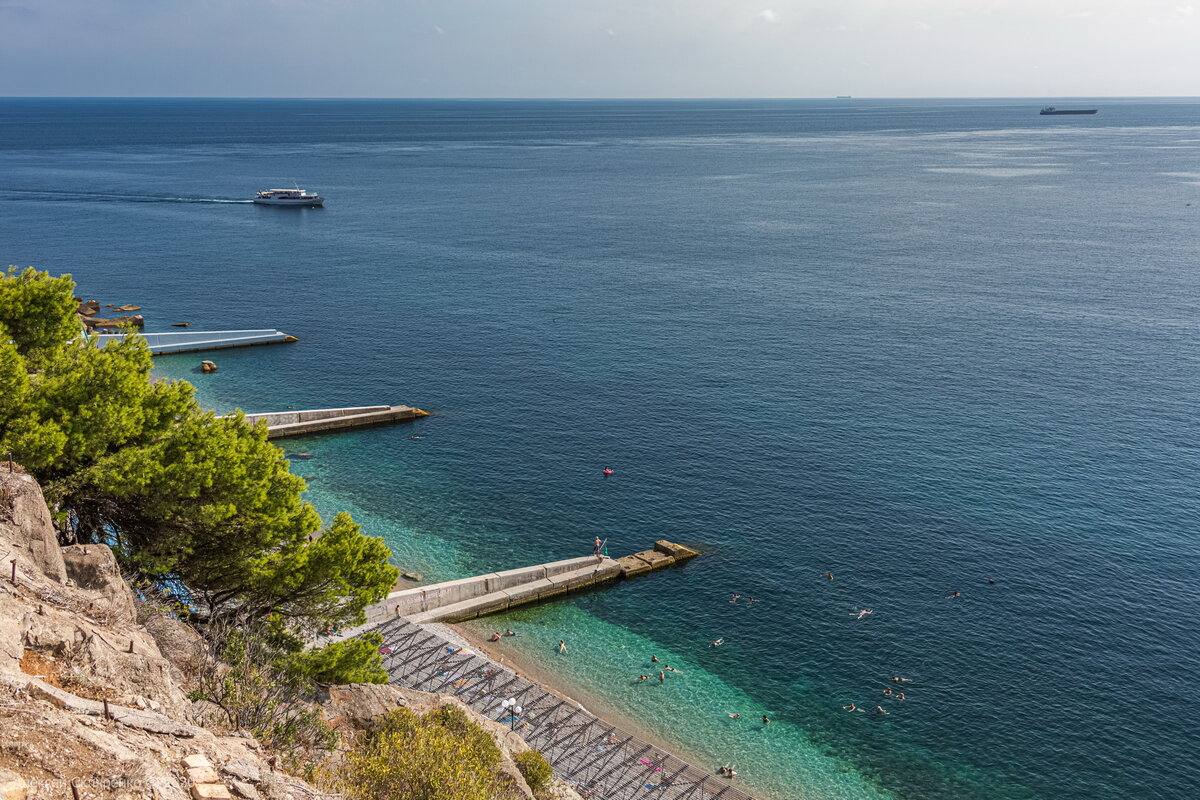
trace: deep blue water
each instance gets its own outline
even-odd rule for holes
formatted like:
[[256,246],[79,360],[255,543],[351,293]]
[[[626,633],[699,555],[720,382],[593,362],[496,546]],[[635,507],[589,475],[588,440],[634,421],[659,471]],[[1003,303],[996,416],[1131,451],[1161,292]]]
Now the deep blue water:
[[[1041,101],[456,102],[440,101],[1,100],[0,237],[5,262],[74,274],[85,297],[143,305],[149,329],[276,327],[301,337],[295,345],[216,353],[217,375],[192,374],[199,355],[160,359],[161,373],[195,381],[207,405],[250,410],[403,402],[436,412],[417,424],[289,443],[315,457],[294,463],[324,514],[344,507],[395,548],[397,562],[438,579],[586,553],[598,533],[618,556],[663,537],[698,545],[706,554],[686,567],[493,622],[521,628],[520,647],[694,753],[738,764],[746,784],[779,797],[1013,798],[1191,798],[1200,793],[1194,694],[1200,681],[1197,570],[1200,355],[1200,103],[1104,100],[1095,118],[1038,117]],[[234,202],[294,179],[329,198],[326,209],[272,209]],[[664,686],[633,684],[653,651],[685,667]],[[881,693],[897,675],[912,677],[902,703]],[[555,660],[548,645],[568,637],[571,657]]]

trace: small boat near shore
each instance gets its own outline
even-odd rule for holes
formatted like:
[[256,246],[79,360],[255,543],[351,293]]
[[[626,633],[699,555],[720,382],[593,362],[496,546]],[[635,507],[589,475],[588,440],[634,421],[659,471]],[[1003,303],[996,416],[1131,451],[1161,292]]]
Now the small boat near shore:
[[297,187],[293,189],[271,189],[259,191],[253,201],[257,205],[317,207],[323,206],[324,199],[318,195]]

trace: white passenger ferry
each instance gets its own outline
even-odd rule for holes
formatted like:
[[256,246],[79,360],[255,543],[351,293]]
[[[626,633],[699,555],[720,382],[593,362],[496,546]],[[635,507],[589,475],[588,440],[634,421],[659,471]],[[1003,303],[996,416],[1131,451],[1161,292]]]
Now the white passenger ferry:
[[259,191],[252,202],[263,205],[292,206],[323,206],[324,198],[299,188],[293,189],[272,189]]

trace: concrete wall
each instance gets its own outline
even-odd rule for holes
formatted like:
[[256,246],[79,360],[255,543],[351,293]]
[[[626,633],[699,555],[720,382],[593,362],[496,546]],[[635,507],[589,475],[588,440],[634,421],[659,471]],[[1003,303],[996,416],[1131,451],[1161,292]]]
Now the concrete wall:
[[386,412],[390,410],[391,406],[382,405],[378,406],[354,407],[328,409],[256,413],[244,415],[249,421],[254,422],[260,419],[265,419],[269,427],[290,424],[357,415],[375,412]]
[[373,617],[384,618],[394,615],[397,605],[401,615],[409,616],[504,591],[511,595],[519,595],[532,589],[536,600],[539,592],[557,588],[555,581],[565,574],[596,566],[598,562],[594,556],[587,556],[477,576],[394,592],[380,605],[384,606]]

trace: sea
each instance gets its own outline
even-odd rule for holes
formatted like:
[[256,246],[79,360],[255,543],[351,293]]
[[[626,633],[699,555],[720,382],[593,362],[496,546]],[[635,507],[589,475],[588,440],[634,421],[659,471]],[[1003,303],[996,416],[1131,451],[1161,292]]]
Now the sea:
[[[1189,99],[551,101],[156,99],[7,99],[0,101],[0,249],[6,263],[74,275],[81,297],[142,306],[147,331],[278,328],[299,338],[295,344],[157,358],[158,375],[193,382],[204,405],[223,412],[409,403],[433,414],[410,424],[280,442],[323,516],[343,509],[392,548],[396,565],[435,581],[588,554],[597,535],[617,557],[672,539],[704,553],[685,566],[487,620],[482,629],[518,631],[503,647],[642,725],[705,767],[733,763],[740,788],[772,800],[1181,799],[1199,797],[1200,568],[1200,101]],[[325,208],[270,208],[249,203],[256,190],[298,185],[327,197]],[[1045,105],[1099,107],[1097,116],[1038,116]],[[677,669],[660,683],[650,655]],[[220,371],[199,375],[199,359],[214,359]]]

